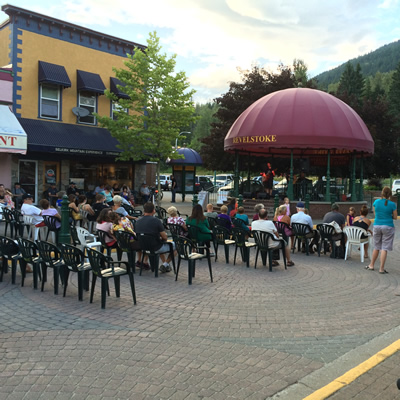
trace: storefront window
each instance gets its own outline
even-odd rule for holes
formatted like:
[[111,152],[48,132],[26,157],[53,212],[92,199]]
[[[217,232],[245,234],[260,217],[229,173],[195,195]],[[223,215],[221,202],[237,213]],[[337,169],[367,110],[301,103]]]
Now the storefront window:
[[85,191],[92,191],[101,183],[112,185],[117,183],[120,187],[125,184],[131,188],[133,177],[133,168],[131,164],[125,164],[121,163],[111,164],[85,163],[81,162],[70,162],[70,179],[73,181],[80,181]]

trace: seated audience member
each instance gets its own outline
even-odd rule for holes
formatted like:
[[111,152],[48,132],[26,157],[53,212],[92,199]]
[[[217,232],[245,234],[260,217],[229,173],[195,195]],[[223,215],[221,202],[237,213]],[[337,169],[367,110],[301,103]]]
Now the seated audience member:
[[[336,222],[339,226],[342,231],[345,226],[346,222],[346,221],[345,217],[339,211],[339,206],[335,203],[333,203],[331,207],[331,211],[325,214],[323,221],[324,224],[329,224],[333,222]],[[340,244],[344,249],[345,241],[345,236],[343,232],[337,232],[336,234],[332,236],[332,239],[336,241],[340,239]]]
[[[371,225],[372,221],[368,218],[367,217],[369,210],[367,206],[363,205],[361,208],[360,212],[360,216],[355,217],[353,221],[353,225],[351,226],[359,227],[365,230],[367,232],[361,236],[361,239],[367,239],[368,237],[368,232],[371,236],[373,232],[369,229]],[[368,242],[365,246],[365,258],[368,258]]]
[[95,200],[96,200],[94,204],[92,206],[93,211],[94,209],[96,219],[96,221],[100,213],[103,209],[110,209],[110,207],[106,204],[105,203],[105,196],[102,194],[97,194]]
[[97,220],[96,229],[108,233],[105,237],[105,242],[108,248],[117,248],[118,246],[116,239],[113,232],[113,224],[112,222],[116,217],[115,213],[110,209],[103,209],[100,214]]
[[265,208],[263,204],[259,203],[261,204],[257,204],[254,208],[255,213],[252,220],[254,221],[259,219],[259,214],[260,210]]
[[113,197],[113,193],[112,189],[110,185],[105,185],[105,187],[103,191],[99,194],[103,194],[105,198],[105,202],[110,206],[114,205],[113,204],[112,201]]
[[[279,239],[279,234],[277,231],[275,226],[272,221],[267,221],[268,215],[268,211],[265,209],[261,209],[259,213],[259,220],[253,221],[251,225],[252,231],[263,231],[272,234],[275,239]],[[295,266],[294,262],[291,260],[290,249],[286,241],[285,249],[285,253],[287,262],[287,266]],[[268,244],[273,248],[279,246],[279,242],[272,241]],[[279,263],[274,260],[272,265],[279,265]],[[285,211],[286,213],[286,206]]]
[[220,214],[219,213],[217,218],[219,218],[223,220],[225,224],[224,226],[230,233],[232,226],[232,222],[230,216],[226,213],[228,213],[228,209],[227,206],[223,205],[220,208],[221,213]]
[[114,196],[117,195],[121,194],[120,193],[120,189],[118,183],[114,183],[114,185],[112,187],[112,191]]
[[79,195],[78,198],[78,209],[81,211],[85,211],[88,213],[87,217],[89,221],[94,221],[96,220],[95,213],[91,206],[88,204],[87,203],[87,197],[84,195]]
[[276,209],[275,215],[273,221],[277,221],[282,222],[288,225],[288,227],[285,227],[285,235],[289,238],[290,236],[291,240],[291,249],[293,246],[294,240],[294,236],[293,231],[290,226],[291,221],[289,216],[287,214],[287,207],[284,203]]
[[4,207],[6,207],[7,201],[6,202],[5,197],[6,193],[5,188],[3,184],[0,184],[0,204]]
[[215,218],[218,216],[218,213],[213,210],[213,204],[207,204],[206,208],[207,210],[204,214],[204,216],[208,217]]
[[310,229],[310,233],[305,236],[308,238],[313,238],[310,245],[310,253],[313,254],[315,249],[316,251],[319,241],[319,235],[318,231],[313,229],[313,224],[312,219],[309,215],[305,213],[305,204],[302,202],[298,202],[296,206],[297,213],[293,214],[291,217],[291,224],[296,223],[300,223],[308,225]]
[[[155,211],[154,204],[150,202],[144,203],[143,209],[144,213],[142,217],[137,220],[135,229],[137,234],[141,234],[142,233],[151,235],[155,237],[159,243],[159,247],[156,249],[156,253],[160,254],[160,257],[163,263],[159,268],[160,272],[170,272],[171,268],[169,264],[172,259],[169,254],[167,259],[164,254],[170,251],[170,246],[166,242],[168,238],[163,225],[159,218],[154,217]],[[175,249],[174,242],[173,244]]]
[[14,209],[15,207],[15,205],[12,199],[13,196],[10,190],[11,189],[6,188],[4,189],[5,193],[4,198],[5,202],[5,206],[10,209]]
[[125,218],[132,220],[137,220],[137,218],[136,217],[130,216],[124,207],[122,207],[123,198],[121,196],[117,195],[113,197],[113,204],[112,209],[118,214],[119,214]]
[[35,206],[33,206],[33,196],[30,194],[25,194],[22,196],[23,204],[21,208],[21,213],[24,215],[33,216],[33,223],[34,223],[36,227],[40,227],[45,226],[42,216],[42,210],[41,210]]
[[241,207],[238,207],[237,212],[235,216],[235,218],[243,221],[245,225],[244,229],[248,231],[250,231],[249,224],[249,220],[248,216],[244,213],[245,210],[243,206],[239,206]]
[[50,207],[50,203],[47,199],[43,199],[39,201],[39,205],[42,209],[42,216],[46,215],[55,217],[60,221],[56,221],[56,228],[60,228],[61,226],[61,217],[56,209]]
[[167,223],[172,224],[180,225],[185,232],[188,230],[186,225],[185,222],[181,216],[178,216],[176,207],[172,206],[167,209],[167,214],[168,212],[169,216],[167,220]]
[[203,243],[210,249],[210,242],[212,239],[212,234],[207,218],[204,216],[202,206],[198,204],[193,207],[191,215],[186,219],[186,225],[196,226],[199,230],[197,237],[195,238],[198,242]]
[[72,210],[71,213],[73,220],[77,221],[82,220],[82,217],[76,204],[76,197],[74,194],[70,194],[68,197],[69,203],[68,207]]
[[67,193],[64,191],[59,191],[57,194],[56,207],[57,207],[61,208],[63,199],[63,196]]

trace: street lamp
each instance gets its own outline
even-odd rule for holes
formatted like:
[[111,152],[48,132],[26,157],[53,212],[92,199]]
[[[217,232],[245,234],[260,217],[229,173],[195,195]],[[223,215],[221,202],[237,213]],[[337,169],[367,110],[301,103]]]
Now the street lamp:
[[181,131],[176,139],[175,146],[175,150],[177,149],[178,137],[183,134],[191,134],[191,132],[183,131],[182,133]]

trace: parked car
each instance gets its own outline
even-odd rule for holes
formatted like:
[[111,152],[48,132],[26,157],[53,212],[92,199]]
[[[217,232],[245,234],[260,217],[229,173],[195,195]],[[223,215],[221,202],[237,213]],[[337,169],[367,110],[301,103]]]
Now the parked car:
[[[160,175],[160,179],[161,187],[162,190],[169,190],[171,182],[170,181],[170,176],[168,175]],[[158,185],[158,181],[156,177],[156,188]]]
[[214,187],[212,182],[209,177],[205,176],[196,176],[195,179],[195,192],[197,193],[201,191],[201,190],[205,190],[211,192],[213,191]]
[[[250,186],[248,185],[248,181],[249,180],[245,179],[239,183],[239,193],[250,192],[253,194],[255,194],[259,192],[264,192],[264,188],[261,182],[256,179],[251,179],[250,182]],[[218,189],[218,192],[222,191],[229,192],[229,196],[233,190],[234,186],[234,182],[232,180],[231,182],[224,186]]]
[[393,181],[392,188],[392,194],[394,195],[396,194],[396,190],[400,189],[400,180],[398,179],[397,179]]
[[225,182],[225,185],[229,183],[234,180],[234,176],[230,174],[223,174],[219,175],[216,175],[216,180],[220,182]]

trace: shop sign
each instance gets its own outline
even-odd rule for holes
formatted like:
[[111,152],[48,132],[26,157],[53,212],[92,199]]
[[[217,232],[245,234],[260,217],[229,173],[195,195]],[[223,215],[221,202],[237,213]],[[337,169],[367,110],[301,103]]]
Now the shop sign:
[[102,155],[111,156],[118,156],[121,154],[118,152],[106,151],[94,150],[82,149],[78,149],[59,147],[55,147],[55,152],[60,153],[76,154],[89,155],[104,156]]

